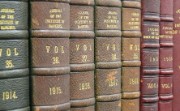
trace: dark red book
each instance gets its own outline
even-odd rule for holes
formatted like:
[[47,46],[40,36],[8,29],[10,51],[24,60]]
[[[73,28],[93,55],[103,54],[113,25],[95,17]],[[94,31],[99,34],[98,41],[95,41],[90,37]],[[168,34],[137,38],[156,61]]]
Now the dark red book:
[[172,33],[173,29],[173,0],[161,0],[160,16],[161,19],[160,24],[160,47],[159,54],[160,58],[159,65],[160,70],[159,81],[159,102],[158,107],[159,111],[172,111],[172,100],[173,96],[172,91],[172,77],[173,71],[172,67],[173,61],[173,37]]
[[143,36],[141,40],[141,59],[142,63],[141,68],[141,111],[158,111],[158,101],[159,99],[158,94],[159,74],[159,30],[160,10],[160,0],[154,0],[152,3],[152,0],[142,0],[142,32]]
[[173,15],[174,13],[174,31],[173,35],[174,33],[173,40],[174,44],[173,53],[173,69],[174,73],[173,78],[173,97],[174,95],[173,102],[173,111],[180,111],[180,104],[179,106],[180,100],[180,93],[179,95],[180,89],[179,85],[180,81],[180,74],[179,76],[180,72],[180,50],[179,52],[180,46],[180,32],[179,34],[180,28],[180,7],[179,0],[174,0],[173,4],[174,6],[172,7],[174,7],[173,11],[174,9]]

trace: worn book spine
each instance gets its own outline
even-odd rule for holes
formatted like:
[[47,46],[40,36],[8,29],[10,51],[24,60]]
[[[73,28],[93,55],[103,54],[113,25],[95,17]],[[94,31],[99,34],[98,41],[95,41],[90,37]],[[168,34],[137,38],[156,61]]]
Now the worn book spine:
[[71,0],[70,5],[70,66],[71,70],[70,75],[70,91],[71,107],[71,111],[95,111],[95,104],[94,85],[94,71],[95,67],[94,60],[94,35],[95,37],[94,28],[94,0],[88,0],[84,1],[80,0]]
[[29,81],[28,50],[28,4],[27,0],[10,0],[12,1],[6,0],[2,0],[4,1],[0,1],[0,110],[3,111],[28,111],[30,110],[29,103]]
[[32,111],[52,111],[59,110],[63,111],[66,110],[70,110],[70,68],[69,59],[70,53],[69,55],[70,50],[69,46],[70,28],[70,9],[69,0],[60,0],[50,1],[42,0],[40,1],[36,0],[32,0],[31,3],[31,62],[31,69],[32,75],[31,73],[32,85],[31,84],[32,92]]
[[131,1],[127,0],[123,0],[122,3],[122,48],[122,111],[139,111],[140,107],[139,109],[140,103],[139,105],[140,89],[140,64],[141,66],[140,57],[140,37],[142,36],[141,31],[141,1],[137,0],[133,0]]
[[120,111],[121,109],[121,7],[121,1],[119,0],[112,0],[114,1],[106,0],[96,0],[95,3],[96,3],[95,10],[95,62],[96,67],[95,74],[95,80],[96,100],[96,111]]
[[161,18],[160,25],[160,44],[159,59],[160,67],[159,65],[160,70],[159,81],[159,111],[172,111],[172,101],[173,97],[172,90],[173,85],[172,84],[173,64],[173,32],[173,0],[161,0],[160,7],[160,20]]
[[173,25],[173,41],[174,45],[173,50],[173,73],[174,71],[173,76],[173,97],[174,95],[173,102],[173,111],[179,111],[180,109],[180,107],[179,102],[180,104],[180,98],[179,94],[180,90],[179,84],[180,78],[180,51],[179,52],[180,44],[180,7],[179,0],[173,0],[173,11],[174,17],[173,15],[174,20]]
[[142,60],[141,70],[141,111],[148,111],[152,110],[154,111],[158,111],[158,103],[159,99],[158,94],[159,74],[159,46],[160,48],[159,39],[159,31],[160,25],[159,27],[160,15],[160,0],[154,0],[153,2],[150,0],[142,0],[142,36],[143,36],[141,40],[141,62]]

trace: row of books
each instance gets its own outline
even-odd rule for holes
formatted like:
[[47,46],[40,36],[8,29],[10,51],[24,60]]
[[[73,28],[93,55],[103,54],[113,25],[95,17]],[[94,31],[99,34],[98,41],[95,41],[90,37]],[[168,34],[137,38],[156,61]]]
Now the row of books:
[[0,0],[0,111],[180,111],[180,95],[179,97],[180,88],[179,84],[180,78],[180,50],[180,2],[177,0],[87,0]]

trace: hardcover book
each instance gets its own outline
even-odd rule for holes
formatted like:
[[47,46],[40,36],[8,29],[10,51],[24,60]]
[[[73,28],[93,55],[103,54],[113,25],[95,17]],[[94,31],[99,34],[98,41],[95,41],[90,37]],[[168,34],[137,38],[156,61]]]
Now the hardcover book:
[[137,0],[133,0],[131,1],[127,0],[123,0],[122,3],[123,8],[122,9],[122,111],[129,111],[133,110],[134,111],[138,111],[140,110],[139,106],[140,88],[140,64],[141,66],[140,57],[140,37],[142,36],[141,31],[141,9],[140,11],[141,5],[141,1]]
[[174,17],[173,28],[174,30],[173,35],[174,33],[173,40],[174,45],[173,50],[173,72],[174,70],[173,79],[173,97],[174,95],[173,102],[173,111],[179,111],[180,109],[180,104],[179,106],[180,100],[179,94],[180,90],[179,84],[180,78],[180,64],[179,66],[180,62],[180,50],[179,52],[180,45],[179,40],[180,42],[180,32],[179,34],[180,30],[180,5],[178,0],[174,0],[173,3],[173,12],[174,16],[172,17]]
[[117,111],[121,110],[121,7],[121,1],[117,0],[112,1],[106,0],[96,0],[95,3],[96,3],[95,10],[95,36],[96,34],[95,41],[95,62],[96,68],[95,79],[96,101],[96,111],[108,111],[112,110]]
[[94,35],[95,37],[94,30],[94,0],[71,0],[70,5],[71,9],[70,10],[70,57],[70,65],[71,69],[70,76],[70,91],[71,107],[71,111],[95,111],[95,101],[94,80],[94,71],[95,67],[94,60]]
[[173,85],[172,83],[173,75],[172,77],[173,71],[173,33],[173,0],[161,0],[160,7],[160,19],[161,17],[160,26],[160,47],[159,54],[160,58],[159,63],[160,72],[159,81],[159,111],[172,111],[172,101],[173,97],[172,90]]
[[70,53],[69,55],[70,50],[69,46],[70,28],[70,6],[68,0],[59,0],[54,1],[50,0],[49,1],[43,0],[45,1],[32,0],[31,3],[31,61],[32,61],[31,65],[31,69],[32,75],[31,73],[32,83],[32,111],[43,111],[66,110],[70,110],[70,74],[69,76],[70,70],[69,59]]
[[152,110],[154,111],[158,111],[158,107],[159,95],[158,97],[159,87],[159,46],[160,48],[159,39],[159,31],[160,25],[159,27],[160,15],[160,0],[154,0],[153,2],[150,0],[142,0],[142,34],[143,36],[141,40],[141,59],[142,63],[141,68],[141,111],[148,111]]
[[0,96],[1,94],[0,101],[0,110],[3,111],[28,111],[30,110],[29,101],[29,75],[28,46],[28,1],[26,0],[10,0],[12,1],[6,0],[2,0],[4,1],[0,1]]

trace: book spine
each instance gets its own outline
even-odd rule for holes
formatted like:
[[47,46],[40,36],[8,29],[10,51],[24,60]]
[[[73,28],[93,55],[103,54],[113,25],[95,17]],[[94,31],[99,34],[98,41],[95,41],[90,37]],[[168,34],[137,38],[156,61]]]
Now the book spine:
[[180,100],[179,94],[180,90],[179,84],[180,78],[179,74],[180,72],[180,65],[179,67],[180,61],[180,54],[179,50],[180,46],[180,41],[179,43],[180,39],[180,32],[179,34],[180,30],[180,5],[178,0],[173,0],[173,15],[174,13],[173,18],[174,18],[173,25],[173,44],[174,42],[173,51],[173,73],[174,71],[173,76],[173,97],[174,95],[173,102],[173,111],[179,111],[180,109],[180,104],[179,106]]
[[160,48],[159,39],[159,31],[160,25],[159,27],[160,15],[160,0],[154,0],[153,2],[150,0],[142,0],[142,36],[143,36],[141,40],[141,58],[142,62],[141,69],[141,111],[150,111],[148,110],[158,111],[158,103],[159,99],[158,94],[159,74],[159,46]]
[[160,70],[159,83],[159,111],[172,111],[172,101],[173,97],[172,90],[172,77],[173,71],[172,67],[173,61],[173,24],[173,0],[161,0],[160,7],[160,19],[161,17],[160,26],[160,43],[159,60],[160,58],[159,65]]
[[131,111],[133,108],[133,111],[139,111],[140,107],[139,109],[140,85],[140,64],[141,66],[140,57],[140,37],[142,36],[141,31],[141,1],[137,0],[130,1],[128,0],[123,0],[122,3],[123,8],[122,9],[122,111]]
[[15,111],[19,110],[24,111],[28,111],[30,110],[29,103],[29,79],[28,52],[28,2],[24,0],[19,1],[17,0],[12,1],[4,0],[5,1],[0,1],[0,96],[0,110],[3,111],[12,110],[10,111]]
[[106,0],[96,0],[95,3],[96,3],[95,10],[95,36],[96,34],[95,41],[95,66],[96,64],[95,79],[96,101],[96,111],[104,111],[117,110],[115,111],[121,110],[121,7],[121,1],[117,0],[112,1]]
[[71,111],[95,111],[95,107],[94,82],[94,71],[95,67],[94,60],[94,35],[95,37],[94,30],[94,0],[88,0],[84,1],[80,0],[71,0],[70,5],[70,34],[70,66],[71,70],[70,75],[70,87]]
[[32,82],[32,111],[43,111],[66,110],[70,110],[70,75],[69,52],[70,22],[70,6],[67,0],[51,1],[51,2],[44,0],[45,1],[32,0],[31,3],[31,62],[31,68],[32,76],[31,74]]

